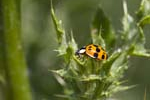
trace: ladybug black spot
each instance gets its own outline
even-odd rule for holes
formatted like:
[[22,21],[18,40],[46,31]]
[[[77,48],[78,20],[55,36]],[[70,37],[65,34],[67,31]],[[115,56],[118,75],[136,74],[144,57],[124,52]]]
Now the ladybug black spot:
[[98,47],[97,45],[93,45],[93,46]]
[[98,48],[96,48],[96,52],[100,52],[100,49]]
[[106,58],[105,57],[105,55],[102,55],[102,59]]
[[89,48],[88,51],[89,49],[89,51],[93,49]]
[[92,46],[89,46],[89,48],[92,48]]
[[98,53],[94,53],[93,57],[94,56],[96,59],[98,57]]

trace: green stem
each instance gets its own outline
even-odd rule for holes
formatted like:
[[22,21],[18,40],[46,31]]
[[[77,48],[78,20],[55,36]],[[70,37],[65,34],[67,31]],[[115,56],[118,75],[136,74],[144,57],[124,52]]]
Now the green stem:
[[3,32],[3,36],[4,44],[3,42],[4,48],[4,53],[3,57],[4,61],[4,66],[6,74],[7,87],[8,95],[7,99],[12,100],[31,100],[31,93],[29,85],[27,70],[27,65],[26,67],[25,59],[21,42],[21,25],[20,14],[21,16],[20,8],[20,4],[21,6],[20,0],[2,0],[2,11],[3,17],[2,17],[4,29]]

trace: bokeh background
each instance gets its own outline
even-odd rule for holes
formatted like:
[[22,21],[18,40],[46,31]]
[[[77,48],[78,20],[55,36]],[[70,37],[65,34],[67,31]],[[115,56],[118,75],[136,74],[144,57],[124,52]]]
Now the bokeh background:
[[[30,81],[34,100],[63,100],[55,96],[57,94],[63,94],[63,89],[57,81],[54,76],[49,70],[59,69],[63,63],[54,50],[57,49],[57,45],[56,36],[55,32],[50,13],[50,0],[22,0],[21,5],[22,30],[23,34],[22,34],[25,51],[28,67],[30,77]],[[97,7],[101,6],[104,11],[106,15],[110,20],[114,29],[116,34],[119,34],[122,29],[122,25],[121,21],[123,16],[123,0],[53,0],[53,4],[57,17],[62,20],[62,24],[65,29],[67,34],[70,34],[72,30],[75,39],[79,47],[87,44],[91,42],[90,35],[90,26],[92,18],[93,17]],[[144,58],[131,57],[130,59],[129,68],[124,75],[124,79],[128,81],[126,85],[137,85],[136,87],[126,91],[118,93],[114,95],[115,100],[144,100],[144,93],[146,88],[147,99],[145,100],[150,100],[150,59]],[[142,0],[127,0],[128,10],[131,16],[135,16],[135,13],[138,9]],[[146,43],[145,45],[147,49],[150,48],[150,33],[149,35],[150,30],[150,26],[146,26],[144,31],[146,36]]]

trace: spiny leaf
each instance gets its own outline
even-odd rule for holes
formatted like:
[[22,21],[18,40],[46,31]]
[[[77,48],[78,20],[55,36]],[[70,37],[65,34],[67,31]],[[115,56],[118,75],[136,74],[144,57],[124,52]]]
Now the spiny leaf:
[[128,90],[137,86],[138,85],[133,85],[131,86],[114,86],[109,88],[110,91],[108,92],[111,96],[114,92],[115,93],[119,91],[123,91]]
[[123,3],[124,15],[122,20],[123,28],[122,37],[120,38],[122,38],[124,43],[129,44],[130,44],[133,39],[135,36],[137,32],[136,26],[136,22],[135,24],[133,17],[132,19],[132,15],[131,17],[129,13],[128,14],[127,5],[125,1]]
[[107,76],[108,75],[110,74],[110,70],[112,66],[112,65],[116,59],[120,56],[121,52],[120,51],[122,50],[117,50],[119,51],[114,52],[109,58],[103,65],[103,68]]
[[119,79],[120,75],[121,77],[123,73],[126,68],[128,61],[128,56],[127,51],[123,51],[114,62],[111,67],[111,72],[110,70],[111,74],[111,75],[115,76],[115,79],[117,75]]
[[141,27],[139,27],[138,37],[137,38],[135,42],[135,44],[134,42],[131,46],[132,49],[133,47],[132,51],[133,50],[131,53],[131,55],[138,56],[146,57],[150,57],[150,55],[147,51],[144,46],[145,42],[145,38],[144,33]]
[[101,79],[103,78],[98,75],[90,75],[88,76],[86,78],[86,76],[80,79],[82,80],[79,81],[85,81],[89,82],[99,80],[103,80]]
[[62,27],[61,24],[61,20],[58,20],[56,17],[52,4],[51,5],[51,12],[52,20],[54,24],[55,30],[56,30],[58,43],[61,44],[63,36],[64,33],[65,35],[65,32]]
[[140,20],[141,21],[137,24],[142,27],[143,27],[148,24],[150,24],[150,15],[148,15],[146,16]]
[[103,11],[100,6],[99,6],[97,10],[93,20],[92,22],[91,29],[91,33],[92,39],[94,44],[98,44],[103,46],[105,49],[105,41],[107,46],[109,49],[109,47],[113,47],[115,42],[115,37],[116,39],[114,32],[114,30],[113,30],[109,20],[105,15]]
[[148,0],[142,0],[141,4],[139,9],[136,13],[138,20],[139,21],[140,20],[144,17],[150,14],[150,1]]

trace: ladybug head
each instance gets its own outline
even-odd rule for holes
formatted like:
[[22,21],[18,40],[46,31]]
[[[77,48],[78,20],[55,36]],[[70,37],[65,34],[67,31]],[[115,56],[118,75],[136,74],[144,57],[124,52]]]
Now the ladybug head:
[[77,55],[84,54],[86,50],[85,51],[85,46],[81,48],[76,51],[75,55]]

